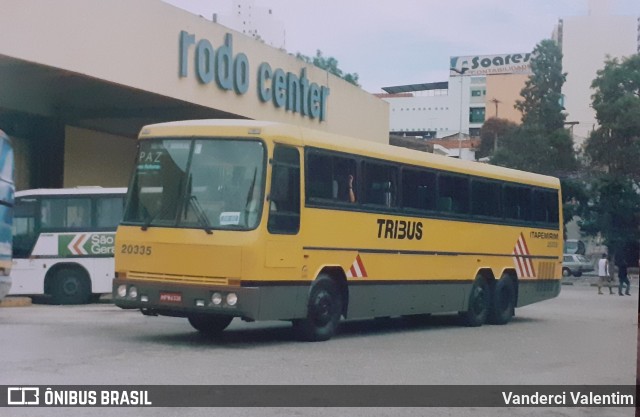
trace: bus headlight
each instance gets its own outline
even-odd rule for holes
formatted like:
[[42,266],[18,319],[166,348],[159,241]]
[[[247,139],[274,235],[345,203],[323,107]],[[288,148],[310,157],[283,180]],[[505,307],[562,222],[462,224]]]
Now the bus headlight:
[[127,289],[126,285],[122,284],[123,285],[119,285],[117,289],[117,293],[118,297],[123,298],[125,298],[127,293]]
[[218,292],[216,292],[212,294],[211,299],[212,304],[217,306],[221,304],[222,302],[222,294]]
[[235,306],[237,304],[238,298],[236,294],[234,293],[229,293],[226,298],[226,301],[227,305],[231,306]]
[[137,289],[135,286],[131,286],[129,289],[128,294],[130,298],[136,299],[138,295]]

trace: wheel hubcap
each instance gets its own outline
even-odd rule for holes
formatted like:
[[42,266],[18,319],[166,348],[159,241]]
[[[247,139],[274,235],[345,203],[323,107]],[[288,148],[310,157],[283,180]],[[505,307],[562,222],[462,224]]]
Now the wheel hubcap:
[[74,280],[68,280],[64,282],[63,289],[65,293],[65,294],[70,295],[77,293],[78,289],[78,285],[76,281]]
[[322,291],[317,295],[315,299],[312,307],[312,311],[313,319],[315,323],[321,326],[325,325],[331,321],[332,317],[333,304],[330,295],[326,291]]

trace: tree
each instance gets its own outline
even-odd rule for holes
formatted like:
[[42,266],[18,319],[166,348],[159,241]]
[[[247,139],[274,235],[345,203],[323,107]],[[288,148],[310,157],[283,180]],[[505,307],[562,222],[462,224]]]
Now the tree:
[[564,128],[548,133],[536,128],[522,125],[512,132],[500,137],[498,149],[493,155],[491,159],[492,164],[509,167],[526,171],[565,178],[570,177],[577,168],[577,163],[570,134]]
[[[582,230],[591,235],[601,234],[611,255],[616,260],[626,257],[636,260],[640,233],[640,56],[637,54],[622,60],[608,59],[591,85],[595,92],[592,97],[599,126],[586,141],[585,156],[595,178],[591,183],[591,201],[585,211],[581,225]],[[634,253],[628,253],[631,247]]]
[[493,117],[486,120],[483,125],[481,130],[480,139],[481,139],[480,146],[476,153],[477,159],[486,157],[492,154],[497,147],[496,144],[496,138],[499,142],[501,138],[511,134],[518,129],[518,125],[517,124],[506,119],[502,119]]
[[316,55],[312,58],[297,52],[295,57],[307,63],[312,64],[337,76],[356,86],[360,86],[358,82],[359,78],[358,73],[344,73],[338,66],[338,60],[333,57],[325,57],[320,50],[317,50]]
[[550,40],[543,40],[534,50],[531,62],[532,73],[521,92],[523,99],[517,101],[515,107],[523,112],[522,125],[500,137],[498,148],[491,159],[491,163],[523,170],[566,178],[576,171],[578,166],[571,136],[564,126],[565,115],[561,103],[561,89],[566,77],[561,68],[562,55],[556,43]]
[[522,99],[516,102],[515,108],[523,112],[522,125],[500,136],[497,150],[490,159],[493,164],[560,177],[564,199],[576,203],[566,205],[563,211],[565,223],[569,222],[581,207],[579,201],[583,199],[584,192],[578,182],[571,180],[579,166],[573,147],[573,140],[568,130],[564,128],[565,116],[561,102],[561,91],[567,75],[562,72],[562,54],[557,44],[551,40],[544,40],[534,48],[531,64],[532,73],[521,92]]
[[523,100],[518,100],[515,107],[523,113],[522,121],[524,125],[537,127],[546,132],[553,132],[559,129],[563,129],[566,116],[563,112],[561,90],[567,74],[562,72],[562,53],[556,42],[552,40],[544,40],[534,49],[531,61],[532,76],[527,81],[521,93]]
[[596,90],[592,97],[594,110],[600,126],[588,139],[586,145],[586,153],[592,165],[612,175],[630,176],[637,184],[640,180],[640,53],[621,61],[615,59],[607,60],[603,69],[597,72],[597,78],[593,81],[592,88]]

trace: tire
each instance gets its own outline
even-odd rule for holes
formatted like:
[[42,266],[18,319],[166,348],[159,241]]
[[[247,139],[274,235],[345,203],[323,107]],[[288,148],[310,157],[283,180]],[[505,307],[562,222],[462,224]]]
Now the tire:
[[505,275],[498,281],[496,283],[493,290],[490,308],[488,318],[488,323],[499,325],[503,325],[509,322],[513,316],[516,300],[516,287],[513,279],[509,276]]
[[90,281],[85,272],[77,268],[64,268],[55,272],[52,278],[51,288],[52,302],[54,304],[72,305],[79,304],[88,304],[91,300],[91,288]]
[[307,316],[306,318],[293,321],[293,328],[296,335],[299,339],[306,341],[325,341],[330,339],[334,334],[337,328],[342,312],[342,298],[340,290],[336,282],[327,275],[321,274],[312,285],[307,306]]
[[203,335],[212,336],[218,335],[228,327],[234,317],[231,316],[203,314],[201,315],[192,315],[187,318],[191,326]]
[[568,268],[563,268],[562,271],[562,276],[565,277],[570,277],[572,274],[570,269]]
[[480,326],[486,322],[489,313],[490,297],[490,293],[488,284],[482,276],[478,275],[475,279],[471,289],[471,292],[469,297],[468,310],[460,314],[463,325],[470,327],[476,327]]
[[582,276],[582,272],[572,272],[573,275],[578,278]]

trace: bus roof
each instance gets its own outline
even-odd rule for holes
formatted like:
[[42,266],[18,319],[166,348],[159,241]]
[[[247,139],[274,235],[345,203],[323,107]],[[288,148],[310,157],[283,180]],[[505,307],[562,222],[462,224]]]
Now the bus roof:
[[517,182],[552,188],[559,188],[559,180],[554,177],[477,162],[463,160],[364,140],[276,122],[232,119],[213,119],[209,120],[189,120],[156,124],[143,127],[140,133],[140,139],[155,137],[192,137],[207,136],[250,137],[254,138],[275,136],[282,141],[294,145],[315,147],[380,159],[396,161],[405,164],[430,167],[462,174],[474,175],[501,180]]
[[109,194],[124,194],[127,192],[127,188],[114,188],[92,187],[76,187],[74,188],[48,189],[34,189],[24,190],[16,192],[15,197],[35,196],[62,195],[86,195]]

